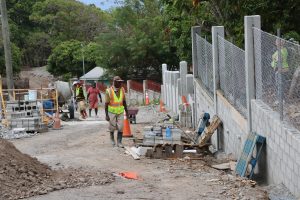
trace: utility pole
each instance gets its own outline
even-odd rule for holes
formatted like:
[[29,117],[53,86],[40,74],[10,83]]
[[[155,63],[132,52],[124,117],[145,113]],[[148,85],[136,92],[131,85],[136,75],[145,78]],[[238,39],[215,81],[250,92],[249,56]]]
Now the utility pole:
[[[11,47],[9,31],[8,20],[7,14],[6,1],[4,0],[0,0],[1,17],[2,29],[3,42],[4,46],[5,56],[6,74],[7,84],[8,89],[11,90],[14,89],[13,76],[12,62]],[[10,90],[9,94],[9,99],[12,100],[13,98],[12,90],[11,92]]]

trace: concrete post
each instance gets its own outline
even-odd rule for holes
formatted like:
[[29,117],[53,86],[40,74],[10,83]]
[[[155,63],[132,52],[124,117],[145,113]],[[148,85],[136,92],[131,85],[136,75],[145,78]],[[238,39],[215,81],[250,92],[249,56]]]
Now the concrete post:
[[180,70],[181,86],[181,94],[182,96],[186,96],[187,98],[187,83],[186,79],[187,71],[187,62],[185,61],[181,61],[180,64]]
[[197,33],[200,37],[201,30],[200,26],[193,26],[191,29],[192,46],[192,57],[193,73],[194,77],[198,77],[198,59],[197,44],[196,35]]
[[[146,99],[146,93],[148,88],[147,87],[147,80],[143,80],[143,89],[144,103]],[[148,95],[149,95],[149,94],[148,93]],[[150,100],[150,97],[149,98]]]
[[171,99],[173,107],[172,107],[173,109],[173,111],[176,115],[178,112],[178,98],[176,97],[177,91],[176,93],[177,87],[176,88],[177,84],[177,81],[180,76],[180,73],[178,71],[174,71],[173,73],[172,71],[172,82],[171,80],[172,94]]
[[163,95],[163,99],[162,99],[165,104],[166,104],[167,99],[166,98],[167,94],[166,96],[166,90],[167,92],[166,87],[166,76],[165,72],[167,71],[167,64],[162,64],[162,76],[163,90],[164,94]]
[[218,37],[218,36],[223,37],[224,37],[224,27],[222,26],[213,26],[212,29],[212,49],[213,65],[213,69],[214,87],[214,109],[216,114],[218,114],[217,103],[217,91],[220,87],[220,81],[219,68],[220,60],[223,62],[224,59],[220,59],[219,54]]
[[251,100],[256,98],[255,97],[255,66],[254,49],[254,45],[253,27],[259,28],[260,29],[261,27],[260,18],[259,14],[254,16],[245,16],[244,19],[245,44],[245,64],[246,80],[246,84],[247,106],[247,131],[250,133],[252,130],[252,125],[251,106]]
[[130,104],[131,102],[131,92],[130,87],[131,89],[130,85],[131,87],[131,80],[127,80],[127,91],[128,97],[127,101],[129,101],[126,103]]
[[[200,26],[193,26],[191,29],[192,47],[192,58],[193,74],[194,78],[198,77],[198,60],[197,43],[197,35],[201,36],[201,30]],[[195,107],[195,106],[192,108],[195,109],[194,111],[193,109],[193,119],[195,125],[195,121],[197,118],[197,114]],[[196,91],[195,84],[194,86],[194,105],[196,105],[197,105]]]

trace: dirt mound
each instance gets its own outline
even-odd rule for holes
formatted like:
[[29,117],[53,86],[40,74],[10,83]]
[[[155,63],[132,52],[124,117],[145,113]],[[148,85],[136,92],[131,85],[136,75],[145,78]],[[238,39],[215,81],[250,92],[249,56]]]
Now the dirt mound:
[[0,139],[0,199],[16,199],[45,194],[52,191],[67,188],[80,187],[85,186],[105,184],[113,181],[113,178],[111,174],[94,171],[85,172],[85,171],[74,169],[69,169],[56,171],[52,170],[46,165],[41,163],[36,159],[22,153],[14,147],[14,145],[6,140]]

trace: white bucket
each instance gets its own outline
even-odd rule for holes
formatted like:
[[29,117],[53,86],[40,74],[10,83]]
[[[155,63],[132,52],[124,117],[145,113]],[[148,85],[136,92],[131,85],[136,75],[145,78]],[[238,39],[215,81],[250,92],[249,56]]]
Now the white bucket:
[[24,95],[24,100],[27,101],[29,100],[29,95]]
[[28,90],[28,96],[29,96],[28,100],[31,101],[36,101],[37,99],[37,90]]

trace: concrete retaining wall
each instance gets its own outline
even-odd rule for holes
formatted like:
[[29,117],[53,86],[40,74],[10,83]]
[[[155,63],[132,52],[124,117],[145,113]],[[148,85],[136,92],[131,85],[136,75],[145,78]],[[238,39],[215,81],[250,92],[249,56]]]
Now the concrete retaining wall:
[[277,184],[282,183],[296,196],[300,197],[300,132],[296,129],[292,128],[292,126],[280,120],[279,114],[275,112],[265,104],[258,100],[252,100],[252,118],[253,128],[255,132],[266,137],[266,150],[265,154],[266,160],[265,166],[266,170],[266,176],[268,183],[273,183]]

